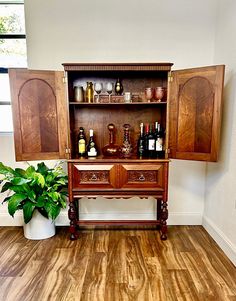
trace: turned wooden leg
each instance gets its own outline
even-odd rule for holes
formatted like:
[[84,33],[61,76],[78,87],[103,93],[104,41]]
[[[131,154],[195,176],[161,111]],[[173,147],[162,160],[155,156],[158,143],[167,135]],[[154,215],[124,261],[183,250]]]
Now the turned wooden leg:
[[74,202],[70,202],[69,205],[68,215],[70,222],[69,233],[70,231],[70,239],[72,240],[76,240],[78,236],[76,226],[77,228],[77,211]]
[[166,202],[162,200],[161,203],[161,231],[160,229],[161,235],[161,240],[166,240],[167,238],[167,221],[168,215],[167,202]]

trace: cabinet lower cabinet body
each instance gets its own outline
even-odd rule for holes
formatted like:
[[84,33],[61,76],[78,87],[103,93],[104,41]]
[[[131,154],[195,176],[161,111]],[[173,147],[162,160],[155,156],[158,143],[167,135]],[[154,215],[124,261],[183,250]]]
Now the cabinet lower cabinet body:
[[[167,239],[167,225],[168,211],[167,204],[168,182],[168,170],[169,160],[141,160],[143,161],[127,159],[123,160],[119,159],[109,160],[96,159],[94,160],[85,159],[81,160],[71,160],[68,162],[69,184],[69,209],[68,214],[70,222],[69,232],[71,240],[77,240],[79,225],[130,225],[134,224],[147,225],[157,225],[160,230],[162,240]],[[79,200],[84,197],[91,198],[95,198],[100,196],[113,199],[118,198],[128,199],[135,196],[142,198],[152,196],[157,201],[156,212],[156,220],[81,220],[79,217]]]

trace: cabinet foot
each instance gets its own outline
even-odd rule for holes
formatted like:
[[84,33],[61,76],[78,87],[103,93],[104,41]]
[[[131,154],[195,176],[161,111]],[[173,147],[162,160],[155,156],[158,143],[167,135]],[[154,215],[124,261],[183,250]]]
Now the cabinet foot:
[[166,240],[167,238],[167,221],[166,223],[168,216],[167,202],[166,202],[162,200],[161,203],[161,226],[160,224],[161,228],[160,230],[161,234],[161,240]]
[[70,239],[72,240],[76,240],[78,238],[77,229],[77,211],[74,203],[72,202],[70,202],[69,205],[68,215],[70,222],[69,233],[70,231]]

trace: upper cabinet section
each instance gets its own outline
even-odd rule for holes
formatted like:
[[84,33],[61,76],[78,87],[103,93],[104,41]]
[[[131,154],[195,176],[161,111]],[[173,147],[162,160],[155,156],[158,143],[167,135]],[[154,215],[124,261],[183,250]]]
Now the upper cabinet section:
[[222,104],[222,97],[224,74],[224,65],[191,69],[172,72],[173,78],[169,86],[169,140],[170,158],[210,161],[217,161],[220,139],[221,118]]
[[23,69],[10,69],[9,73],[11,89],[13,114],[15,149],[16,161],[29,160],[40,160],[66,158],[67,138],[67,111],[65,89],[63,82],[63,72],[45,71],[34,71]]

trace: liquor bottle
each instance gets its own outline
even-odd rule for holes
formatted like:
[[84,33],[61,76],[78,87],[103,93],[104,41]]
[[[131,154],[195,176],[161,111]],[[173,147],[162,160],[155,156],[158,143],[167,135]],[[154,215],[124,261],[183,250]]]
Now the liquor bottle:
[[88,157],[96,157],[97,155],[97,149],[94,139],[93,133],[93,129],[90,129],[89,134],[90,132],[90,136],[89,141],[87,147],[87,153]]
[[164,154],[163,153],[163,132],[161,128],[161,125],[159,124],[157,125],[156,136],[156,146],[155,144],[156,156],[158,158],[162,158]]
[[85,92],[86,98],[86,102],[91,103],[93,102],[94,98],[94,94],[93,83],[91,82],[87,82],[86,93]]
[[123,89],[122,83],[121,82],[119,78],[118,78],[115,84],[115,93],[118,95],[122,95]]
[[149,124],[146,124],[145,127],[144,142],[144,157],[148,157],[148,152],[149,154],[148,149],[148,142],[149,128]]
[[156,141],[155,136],[153,132],[153,128],[154,127],[150,126],[149,133],[147,137],[148,145],[148,157],[150,158],[154,158],[156,157],[155,142]]
[[145,143],[143,129],[144,125],[142,122],[140,125],[140,136],[138,140],[137,149],[138,156],[140,159],[144,157],[145,153]]
[[78,141],[78,153],[80,157],[84,157],[86,154],[86,139],[84,131],[84,128],[82,127],[81,126],[79,130]]

